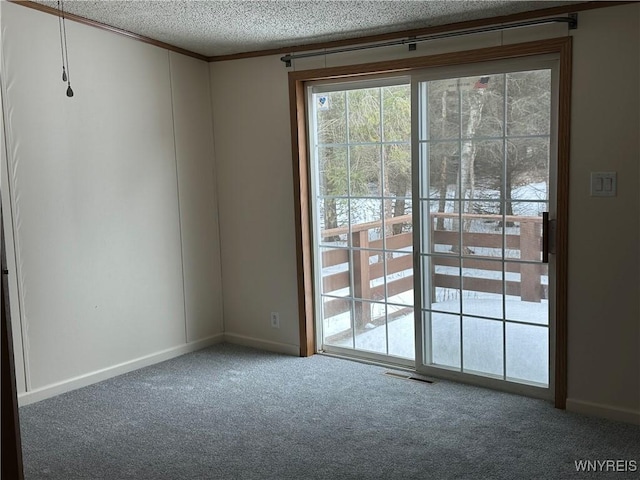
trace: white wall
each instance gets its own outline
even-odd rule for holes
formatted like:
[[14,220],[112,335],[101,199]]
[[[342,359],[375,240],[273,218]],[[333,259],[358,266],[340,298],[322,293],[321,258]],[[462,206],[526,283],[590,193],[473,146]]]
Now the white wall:
[[214,150],[208,64],[202,61],[171,52],[170,59],[177,170],[179,186],[180,223],[182,235],[182,251],[185,297],[187,342],[191,342],[219,334],[223,331],[222,305],[222,287],[220,263],[217,196],[214,166]]
[[[286,69],[273,56],[211,65],[216,156],[219,197],[225,327],[225,336],[231,340],[294,353],[299,351],[297,304],[297,288],[293,196],[293,185]],[[273,310],[280,313],[280,329],[270,327],[270,314]]]
[[[640,243],[639,222],[640,218],[639,173],[640,154],[639,141],[640,132],[639,73],[640,39],[639,4],[608,8],[580,14],[580,26],[575,32],[572,102],[569,249],[569,357],[568,407],[590,413],[605,408],[620,416],[634,412],[638,421],[640,416],[640,312],[637,300],[640,292],[638,247]],[[618,195],[613,198],[589,197],[589,176],[591,171],[617,171]]]
[[[640,421],[639,307],[637,298],[639,287],[638,227],[640,218],[639,177],[638,71],[640,42],[638,36],[639,4],[581,12],[578,29],[571,32],[574,37],[574,62],[570,207],[568,407],[572,409],[633,421]],[[220,202],[220,220],[226,332],[249,338],[253,344],[276,349],[299,345],[295,239],[294,234],[293,187],[287,70],[277,56],[211,63],[215,142]],[[566,34],[566,27],[554,26],[541,30],[533,28],[421,45],[411,54],[404,47],[329,56],[294,62],[293,69],[318,68],[498,45]],[[595,199],[588,196],[589,171],[618,170],[619,192],[616,198]],[[269,311],[281,311],[281,329],[269,328]]]
[[[207,64],[165,50],[72,22],[67,23],[71,80],[76,96],[67,99],[61,76],[58,18],[2,1],[2,76],[8,151],[7,165],[14,228],[17,288],[14,294],[14,332],[21,332],[24,372],[23,403],[184,352],[222,337],[219,257],[208,73]],[[3,181],[3,206],[7,200]]]

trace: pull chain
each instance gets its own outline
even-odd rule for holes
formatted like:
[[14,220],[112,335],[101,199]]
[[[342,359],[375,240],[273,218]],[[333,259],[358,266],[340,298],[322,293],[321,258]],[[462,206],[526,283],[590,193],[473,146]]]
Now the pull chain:
[[74,93],[70,83],[70,73],[68,53],[66,30],[66,25],[64,11],[64,0],[58,0],[59,13],[59,22],[60,36],[62,59],[63,64],[62,69],[62,80],[67,83],[67,88],[66,93],[67,97],[73,97]]
[[[58,15],[59,23],[60,43],[61,47],[62,67],[62,80],[63,82],[67,82],[67,76],[65,68],[64,48],[63,45],[62,19],[60,14]],[[60,13],[61,9],[60,0],[58,0],[58,9]]]

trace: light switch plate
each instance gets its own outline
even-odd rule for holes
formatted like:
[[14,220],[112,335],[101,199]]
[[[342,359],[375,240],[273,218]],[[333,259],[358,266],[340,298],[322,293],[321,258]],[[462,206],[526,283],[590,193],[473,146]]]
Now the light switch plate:
[[617,176],[616,172],[591,172],[590,192],[591,196],[616,196],[617,190]]

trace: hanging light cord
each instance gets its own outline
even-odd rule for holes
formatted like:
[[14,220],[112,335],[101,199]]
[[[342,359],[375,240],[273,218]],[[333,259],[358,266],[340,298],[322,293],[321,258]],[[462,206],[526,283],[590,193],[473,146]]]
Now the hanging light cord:
[[[67,76],[65,68],[64,47],[63,46],[62,16],[58,14],[59,24],[60,44],[61,48],[62,66],[62,80],[63,82],[67,82]],[[58,0],[58,11],[61,12],[61,9],[60,0]]]
[[67,88],[66,95],[69,97],[73,97],[74,93],[70,83],[70,71],[68,53],[66,30],[66,25],[64,11],[64,0],[58,0],[58,4],[60,12],[59,18],[60,34],[60,38],[62,55],[63,67],[62,80],[67,83]]

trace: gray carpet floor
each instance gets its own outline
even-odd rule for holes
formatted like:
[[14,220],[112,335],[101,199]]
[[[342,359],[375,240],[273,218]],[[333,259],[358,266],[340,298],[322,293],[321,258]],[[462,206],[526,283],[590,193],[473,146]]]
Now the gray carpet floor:
[[638,471],[622,473],[576,472],[575,460],[635,460],[640,468],[640,427],[555,410],[549,402],[443,381],[430,384],[384,376],[385,368],[319,355],[308,358],[286,356],[228,344],[221,344],[21,408],[20,412],[26,480],[127,479],[155,480],[208,479],[497,479],[640,478]]

